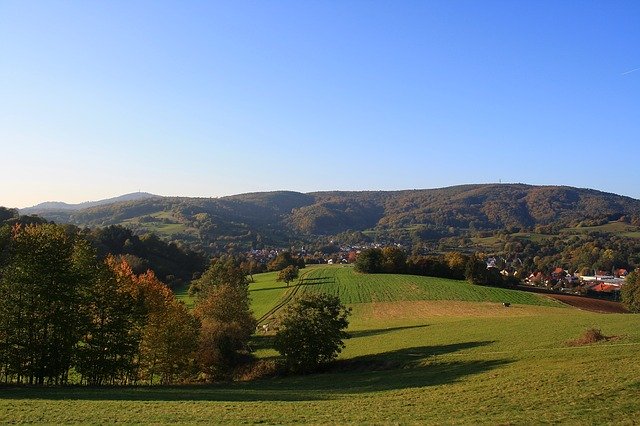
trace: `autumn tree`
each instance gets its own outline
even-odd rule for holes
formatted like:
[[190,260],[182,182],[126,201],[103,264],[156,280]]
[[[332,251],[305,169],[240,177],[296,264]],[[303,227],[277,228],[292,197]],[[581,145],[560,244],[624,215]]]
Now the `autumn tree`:
[[139,378],[153,383],[154,377],[158,376],[162,384],[171,384],[181,377],[188,375],[188,370],[194,358],[197,339],[197,322],[182,303],[175,299],[173,292],[155,276],[154,272],[150,270],[143,274],[135,275],[126,262],[113,263],[115,259],[109,258],[120,280],[126,284],[125,290],[130,294],[140,307],[142,311],[142,319],[140,323],[140,340],[138,356]]
[[141,331],[144,315],[143,307],[134,297],[131,291],[133,274],[126,263],[116,261],[114,257],[110,257],[104,262],[95,260],[86,265],[86,270],[94,272],[87,278],[88,286],[85,294],[87,303],[83,310],[86,324],[76,355],[76,370],[81,374],[82,382],[90,385],[119,384],[131,383],[137,381],[139,350],[140,342],[142,338]]
[[299,272],[298,267],[291,265],[283,269],[278,273],[276,281],[279,282],[285,282],[288,287],[289,283],[297,278],[298,278]]
[[296,266],[299,268],[304,268],[305,266],[304,259],[295,257],[288,251],[284,251],[279,253],[275,258],[268,263],[267,268],[268,271],[279,271],[289,266]]
[[405,252],[401,248],[393,246],[385,247],[382,251],[383,258],[382,263],[382,271],[389,273],[404,273],[407,268],[406,261],[407,263],[407,256]]
[[198,341],[197,360],[205,379],[210,380],[228,378],[235,367],[241,363],[243,354],[247,349],[247,343],[256,326],[256,322],[251,312],[247,279],[242,270],[232,261],[230,259],[214,261],[201,278],[192,284],[192,288],[197,288],[197,300],[194,312],[201,324]]
[[451,274],[450,277],[457,279],[464,279],[465,275],[465,268],[468,257],[459,252],[448,252],[444,254],[444,260],[448,267]]

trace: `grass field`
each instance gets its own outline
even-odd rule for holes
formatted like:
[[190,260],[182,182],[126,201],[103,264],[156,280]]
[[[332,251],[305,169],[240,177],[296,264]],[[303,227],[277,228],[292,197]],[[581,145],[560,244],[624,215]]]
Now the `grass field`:
[[632,238],[640,238],[640,227],[635,226],[621,222],[611,222],[597,226],[568,228],[561,231],[562,233],[573,234],[585,234],[591,232],[604,232]]
[[344,266],[312,268],[303,278],[301,292],[323,292],[339,296],[343,303],[348,304],[395,301],[428,300],[449,300],[472,301],[506,302],[533,305],[560,306],[555,302],[535,294],[500,288],[476,286],[464,281],[430,277],[388,274],[361,274],[354,271],[352,267]]
[[[559,305],[534,294],[465,287],[465,283],[417,277],[363,276],[340,266],[308,269],[299,291],[330,291],[338,294],[353,308],[348,343],[337,364],[322,374],[209,386],[114,388],[14,388],[0,389],[0,423],[32,422],[43,423],[310,423],[508,424],[557,423],[584,424],[634,424],[640,413],[640,369],[636,358],[640,345],[640,315],[590,313]],[[289,291],[267,274],[257,276],[251,287],[255,313],[264,312]],[[566,342],[577,337],[587,328],[596,326],[612,339],[584,346],[570,346]],[[269,347],[269,337],[255,337],[261,347]],[[512,300],[511,308],[504,308],[498,301]],[[270,351],[259,351],[267,357]]]

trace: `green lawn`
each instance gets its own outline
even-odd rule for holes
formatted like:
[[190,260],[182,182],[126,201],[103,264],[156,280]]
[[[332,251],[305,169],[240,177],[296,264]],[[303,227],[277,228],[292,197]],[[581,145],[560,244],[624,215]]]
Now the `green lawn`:
[[[317,291],[323,288],[340,294],[352,306],[351,335],[337,365],[325,373],[243,383],[194,386],[86,389],[82,388],[0,388],[0,423],[32,422],[43,423],[304,423],[515,424],[550,423],[590,424],[634,424],[640,414],[640,369],[636,358],[640,345],[640,315],[590,313],[544,301],[534,301],[528,293],[477,293],[456,281],[408,277],[405,282],[396,276],[362,276],[345,267],[309,269],[300,291]],[[268,275],[260,275],[252,286],[255,313],[263,312],[287,292]],[[567,341],[578,337],[586,328],[596,326],[613,339],[585,346],[569,346]],[[513,307],[505,308],[492,298],[512,297]],[[268,346],[268,337],[255,337],[262,346]]]

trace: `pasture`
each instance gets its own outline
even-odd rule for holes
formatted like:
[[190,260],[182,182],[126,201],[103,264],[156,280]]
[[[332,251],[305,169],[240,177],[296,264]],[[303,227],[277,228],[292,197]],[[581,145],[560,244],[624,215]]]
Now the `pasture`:
[[[471,286],[463,282],[421,277],[406,277],[391,275],[363,276],[341,266],[308,268],[296,292],[328,291],[339,295],[353,310],[347,345],[338,362],[321,374],[281,377],[244,383],[175,387],[101,388],[0,388],[0,422],[79,423],[315,423],[506,424],[557,423],[633,424],[640,413],[640,369],[636,360],[640,344],[640,315],[591,313],[568,307],[535,294]],[[256,317],[292,292],[268,274],[262,274],[251,287]],[[579,347],[566,342],[577,338],[589,327],[598,327],[611,339]],[[260,356],[272,356],[268,336],[255,336]],[[501,301],[511,301],[512,307],[504,308]]]

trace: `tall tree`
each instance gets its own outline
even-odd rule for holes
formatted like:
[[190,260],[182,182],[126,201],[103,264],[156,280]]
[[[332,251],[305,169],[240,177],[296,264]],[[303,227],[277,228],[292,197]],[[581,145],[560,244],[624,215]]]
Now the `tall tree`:
[[144,274],[133,276],[133,281],[136,297],[144,306],[145,317],[140,348],[140,369],[141,378],[153,384],[154,376],[159,376],[161,384],[172,384],[180,377],[187,378],[189,367],[194,357],[197,341],[198,331],[197,322],[187,309],[184,304],[176,299],[172,291],[149,270]]
[[5,379],[12,378],[18,382],[26,382],[30,384],[66,383],[72,360],[74,347],[80,336],[81,275],[75,265],[76,249],[81,250],[73,236],[68,235],[60,226],[46,225],[13,226],[9,244],[9,259],[1,274],[0,285],[0,335],[3,339],[0,350],[5,367]]
[[87,278],[92,284],[85,289],[86,304],[83,311],[86,323],[85,331],[77,350],[76,359],[76,369],[81,374],[83,382],[91,385],[114,384],[123,384],[135,382],[137,377],[137,364],[143,316],[144,312],[131,293],[131,275],[126,265],[118,262],[112,256],[102,262],[95,260],[87,265],[87,269],[94,272]]
[[249,338],[255,329],[256,323],[250,308],[248,285],[244,272],[233,261],[220,259],[215,261],[197,282],[191,285],[197,289],[198,298],[194,312],[201,323],[197,355],[198,363],[206,379],[211,380],[229,377],[233,368],[242,360],[241,353],[246,351]]

